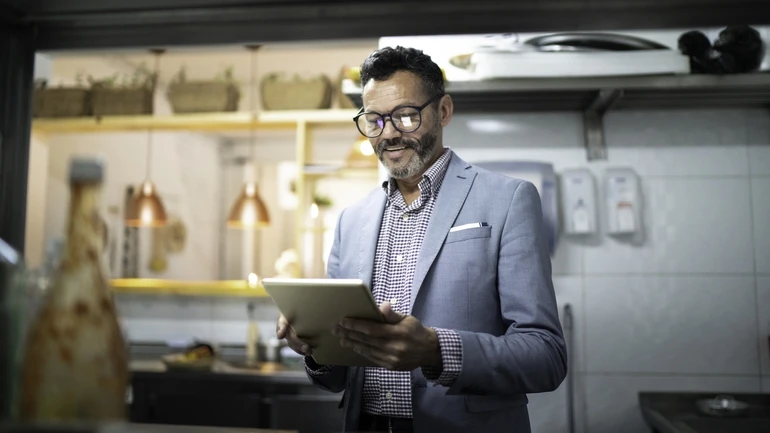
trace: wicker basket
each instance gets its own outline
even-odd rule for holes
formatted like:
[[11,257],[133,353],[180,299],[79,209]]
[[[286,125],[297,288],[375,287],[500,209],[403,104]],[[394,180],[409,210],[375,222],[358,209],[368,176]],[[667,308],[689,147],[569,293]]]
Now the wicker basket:
[[232,83],[217,81],[190,81],[170,84],[167,94],[172,110],[176,113],[226,112],[230,112],[237,111],[240,98],[240,93],[238,87]]
[[341,71],[336,84],[336,94],[339,106],[339,108],[346,109],[358,108],[355,104],[351,98],[342,92],[342,81],[348,77],[348,68],[344,67]]
[[73,87],[69,88],[62,87],[60,88],[39,88],[35,89],[33,99],[33,116],[37,118],[83,117],[90,115],[90,98],[91,94],[89,89]]
[[127,115],[147,115],[153,113],[153,90],[144,87],[132,88],[114,88],[102,87],[97,85],[92,88],[92,111],[94,116]]
[[324,75],[303,79],[298,77],[288,78],[280,74],[271,74],[263,79],[261,83],[261,96],[263,109],[270,110],[313,109],[326,109],[331,107],[333,88],[332,84],[328,77]]

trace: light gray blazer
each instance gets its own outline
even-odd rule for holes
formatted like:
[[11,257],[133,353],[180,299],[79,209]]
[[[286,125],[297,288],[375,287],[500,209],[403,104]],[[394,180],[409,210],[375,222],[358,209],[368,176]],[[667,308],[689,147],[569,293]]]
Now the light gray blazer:
[[[556,390],[567,373],[567,355],[551,277],[551,264],[543,225],[540,198],[533,184],[475,167],[453,154],[435,206],[417,263],[412,292],[412,314],[426,326],[457,330],[461,334],[463,363],[460,376],[450,388],[427,381],[418,368],[411,373],[415,433],[485,432],[530,433],[526,394]],[[363,199],[343,211],[339,219],[328,263],[329,278],[360,278],[371,285],[375,250],[386,199],[384,191],[378,187]],[[345,412],[345,431],[356,431],[362,403],[363,368],[335,367],[329,374],[311,380],[320,387],[333,392],[344,392],[341,404]],[[484,226],[449,232],[452,227],[479,222],[488,223]]]

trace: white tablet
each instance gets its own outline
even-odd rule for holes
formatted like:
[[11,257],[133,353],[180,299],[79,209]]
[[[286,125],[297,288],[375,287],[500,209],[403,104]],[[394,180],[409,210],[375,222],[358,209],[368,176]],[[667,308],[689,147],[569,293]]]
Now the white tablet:
[[332,329],[343,317],[349,317],[384,322],[384,317],[377,306],[370,290],[364,282],[358,279],[266,278],[261,283],[280,311],[289,321],[298,336],[312,340],[312,358],[320,365],[359,366],[376,366],[373,362],[350,349],[340,346],[339,337],[332,334]]

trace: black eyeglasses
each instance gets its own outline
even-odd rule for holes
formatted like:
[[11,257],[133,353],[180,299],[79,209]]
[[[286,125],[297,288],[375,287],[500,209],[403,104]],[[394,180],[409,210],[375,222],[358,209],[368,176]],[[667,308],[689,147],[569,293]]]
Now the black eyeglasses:
[[386,121],[389,117],[395,129],[403,133],[409,133],[417,130],[421,124],[421,113],[426,107],[439,98],[444,97],[444,92],[436,95],[420,106],[403,106],[397,108],[389,114],[382,114],[375,112],[365,112],[362,107],[359,112],[353,119],[360,133],[366,137],[373,138],[379,137],[382,133],[384,129]]

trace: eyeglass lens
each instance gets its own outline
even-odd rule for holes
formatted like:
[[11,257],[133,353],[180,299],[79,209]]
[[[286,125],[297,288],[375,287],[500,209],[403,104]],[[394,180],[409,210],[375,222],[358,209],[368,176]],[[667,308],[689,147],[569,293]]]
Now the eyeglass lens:
[[[403,107],[392,112],[389,116],[395,128],[400,131],[406,133],[413,132],[419,128],[421,121],[421,114],[419,110],[411,107]],[[366,137],[376,137],[380,135],[385,126],[386,117],[376,113],[366,113],[357,118],[357,124],[358,128]]]

